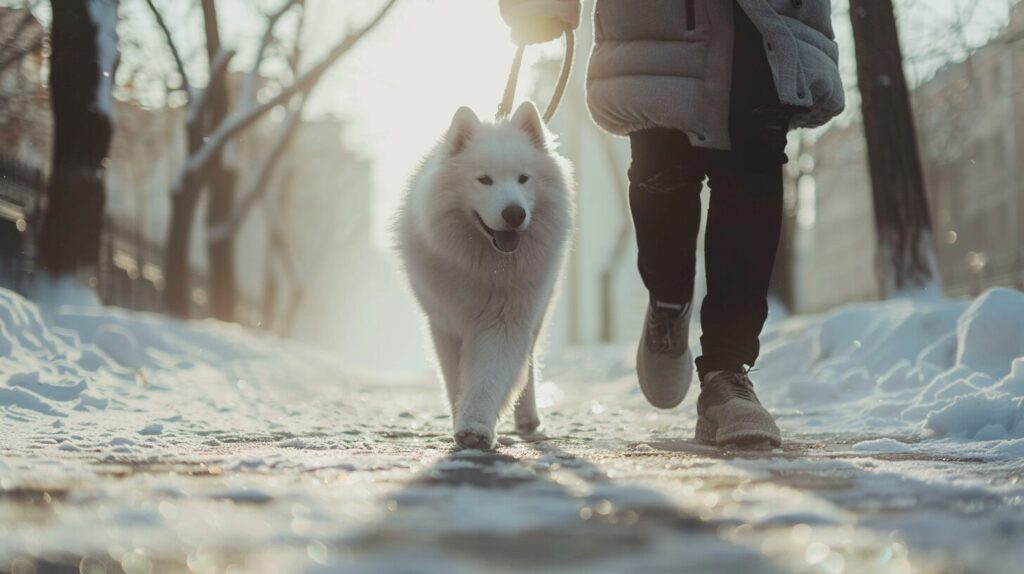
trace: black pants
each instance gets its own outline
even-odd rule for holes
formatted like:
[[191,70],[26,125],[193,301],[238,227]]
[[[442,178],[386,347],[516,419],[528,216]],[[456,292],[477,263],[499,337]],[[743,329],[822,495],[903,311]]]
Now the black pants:
[[716,370],[738,371],[755,364],[759,351],[759,335],[767,316],[767,293],[781,230],[784,151],[790,114],[779,102],[763,48],[761,36],[740,7],[734,5],[736,34],[730,107],[730,151],[694,147],[684,132],[667,129],[642,130],[631,135],[632,161],[629,172],[629,199],[638,242],[640,275],[653,300],[682,304],[692,301],[696,259],[696,248],[701,216],[700,194],[705,177],[709,181],[710,201],[705,239],[707,290],[701,313],[703,355],[696,360],[699,377]]

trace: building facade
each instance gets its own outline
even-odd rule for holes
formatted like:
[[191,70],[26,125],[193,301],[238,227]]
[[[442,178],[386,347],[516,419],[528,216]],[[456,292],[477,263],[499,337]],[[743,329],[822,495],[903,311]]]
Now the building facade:
[[1011,13],[1010,24],[1001,35],[960,62],[945,66],[914,93],[926,180],[936,236],[938,262],[945,291],[952,295],[970,295],[995,285],[1024,287],[1024,5],[1017,4]]
[[814,144],[812,153],[815,159],[812,179],[797,193],[798,201],[796,239],[793,270],[793,310],[799,312],[815,312],[825,310],[845,302],[871,300],[878,297],[878,287],[875,277],[874,257],[876,241],[870,179],[866,162],[863,129],[857,121],[846,125],[833,125]]
[[[962,60],[945,65],[913,91],[912,97],[934,234],[936,256],[943,290],[949,296],[971,296],[993,286],[1024,287],[1024,2],[1013,7],[1009,23],[997,37]],[[813,225],[803,227],[797,273],[801,276],[797,310],[804,312],[818,311],[846,302],[877,298],[874,264],[874,223],[870,180],[861,125],[856,121],[830,127],[814,144]]]

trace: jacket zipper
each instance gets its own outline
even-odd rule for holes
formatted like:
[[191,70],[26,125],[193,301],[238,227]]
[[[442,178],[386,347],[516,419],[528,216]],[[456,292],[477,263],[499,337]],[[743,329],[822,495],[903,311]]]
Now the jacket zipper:
[[695,30],[696,26],[696,0],[686,0],[686,28],[689,32]]

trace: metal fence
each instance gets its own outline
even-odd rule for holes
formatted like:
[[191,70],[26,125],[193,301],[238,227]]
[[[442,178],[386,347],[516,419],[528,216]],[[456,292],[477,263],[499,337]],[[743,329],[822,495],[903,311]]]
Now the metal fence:
[[34,269],[36,258],[36,222],[45,188],[41,171],[25,163],[0,155],[0,286],[17,291],[23,292]]

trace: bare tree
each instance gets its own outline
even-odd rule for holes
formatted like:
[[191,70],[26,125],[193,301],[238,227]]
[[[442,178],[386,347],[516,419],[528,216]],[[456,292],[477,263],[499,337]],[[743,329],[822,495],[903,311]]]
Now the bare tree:
[[[216,224],[208,227],[207,233],[208,249],[213,250],[215,245],[230,244],[238,234],[253,209],[258,203],[266,201],[270,192],[273,175],[295,136],[301,123],[302,114],[309,99],[309,91],[295,97],[289,104],[287,112],[271,145],[259,163],[259,170],[250,187],[241,195],[241,199],[230,213],[224,214]],[[302,53],[302,43],[295,41],[287,59],[288,66],[293,78],[299,75]],[[253,97],[255,78],[251,73],[246,79],[240,98],[244,105],[251,105]],[[300,39],[306,21],[304,8],[297,22],[294,37]]]
[[[234,321],[237,293],[237,283],[233,241],[229,240],[215,244],[207,244],[208,260],[208,288],[211,316],[226,321]],[[234,202],[237,173],[233,166],[227,165],[222,150],[212,156],[206,182],[208,201],[206,215],[208,227],[215,225],[231,214]],[[210,92],[208,109],[204,111],[207,117],[203,119],[204,131],[223,122],[229,111],[229,99],[227,75],[221,74],[206,88]],[[216,4],[214,0],[201,0],[208,65],[213,64],[222,48]],[[295,2],[285,2],[285,11]],[[280,10],[276,16],[284,13]]]
[[109,151],[113,128],[111,115],[113,78],[118,59],[116,27],[118,0],[52,0],[51,5],[53,14],[50,68],[50,88],[54,122],[53,160],[48,192],[48,201],[43,220],[40,242],[41,264],[52,275],[66,275],[97,265],[105,195],[104,181],[105,161]]
[[25,2],[21,10],[0,9],[0,37],[3,41],[0,45],[0,74],[13,66],[30,54],[40,49],[43,45],[45,34],[37,24],[32,11],[42,0],[34,0],[30,2]]
[[[171,192],[171,215],[165,247],[165,309],[178,316],[187,317],[189,312],[189,241],[203,183],[198,174],[178,178]],[[146,0],[165,38],[181,79],[181,88],[186,98],[185,127],[188,157],[193,157],[203,146],[206,131],[202,123],[209,100],[209,90],[198,90],[193,87],[182,56],[168,26],[152,0]],[[218,86],[228,64],[234,53],[227,51],[218,52],[210,66],[208,86]]]
[[[217,158],[227,144],[271,110],[280,105],[289,105],[293,98],[306,95],[314,89],[326,71],[362,40],[379,23],[398,0],[387,0],[383,6],[365,25],[345,35],[317,62],[273,96],[260,103],[245,96],[250,93],[268,44],[272,40],[275,27],[281,16],[297,4],[299,0],[285,0],[280,9],[269,17],[254,63],[246,79],[239,105],[212,125],[204,125],[201,119],[213,117],[209,110],[211,99],[204,96],[211,90],[190,95],[187,117],[190,124],[189,150],[188,157],[172,185],[172,218],[165,247],[165,272],[166,278],[165,305],[168,312],[183,317],[188,315],[190,296],[188,254],[192,225],[198,198],[218,163]],[[179,54],[173,38],[163,21],[152,0],[147,0],[162,29],[173,54]],[[213,226],[220,225],[219,219],[231,216],[233,202],[224,202],[229,207],[225,212],[218,206],[219,216],[207,223]],[[223,73],[223,65],[212,66],[210,85],[216,86],[219,73]],[[183,79],[188,77],[180,57],[174,56]],[[227,62],[222,49],[213,60],[214,63]],[[192,140],[193,130],[198,130],[198,139]],[[222,190],[210,188],[210,193],[216,194]]]
[[49,106],[42,103],[45,98],[39,90],[43,60],[43,48],[47,35],[44,28],[31,12],[41,1],[23,2],[16,8],[0,8],[0,82],[6,87],[0,90],[0,150],[7,155],[16,155],[38,168],[49,154],[52,131]]
[[878,240],[876,259],[881,294],[886,297],[905,290],[922,290],[933,285],[936,276],[929,210],[907,84],[903,69],[903,63],[892,0],[850,0],[850,14],[855,43],[858,79],[874,201],[874,209]]

